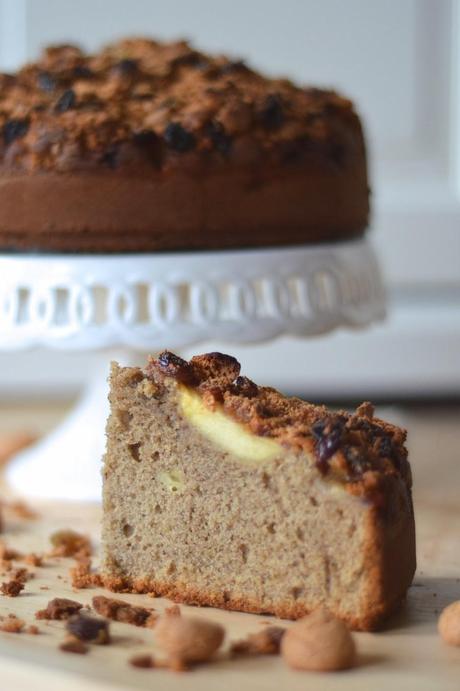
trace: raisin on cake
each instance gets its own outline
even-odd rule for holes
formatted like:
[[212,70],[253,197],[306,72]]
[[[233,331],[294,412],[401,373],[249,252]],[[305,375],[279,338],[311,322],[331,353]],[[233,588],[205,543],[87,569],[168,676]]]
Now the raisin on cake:
[[67,45],[47,47],[37,62],[26,65],[15,74],[0,74],[0,249],[17,251],[110,252],[230,248],[296,244],[353,238],[362,235],[367,225],[369,209],[365,147],[360,120],[349,100],[332,91],[299,87],[286,79],[271,79],[249,68],[244,62],[200,52],[185,42],[163,43],[146,38],[118,41],[94,55],[84,54],[78,47]]
[[405,431],[373,417],[372,405],[363,403],[353,414],[329,410],[260,386],[240,375],[240,364],[231,356],[215,353],[193,357],[189,363],[166,351],[142,369],[113,366],[111,378],[111,414],[107,426],[108,441],[104,467],[103,568],[105,584],[114,590],[157,593],[178,601],[295,618],[323,605],[355,629],[374,629],[398,606],[411,582],[415,567],[415,532],[411,493],[411,474],[404,445]]

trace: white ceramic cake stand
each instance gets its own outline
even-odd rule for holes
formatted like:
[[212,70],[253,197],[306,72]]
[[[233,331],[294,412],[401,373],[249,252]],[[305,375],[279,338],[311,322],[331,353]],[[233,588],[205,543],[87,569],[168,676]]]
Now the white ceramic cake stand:
[[0,351],[16,351],[42,346],[54,349],[80,351],[101,350],[101,370],[89,376],[85,392],[76,408],[60,427],[33,447],[19,454],[7,468],[7,478],[13,489],[28,496],[85,500],[100,500],[100,471],[107,411],[107,386],[108,360],[116,358],[129,365],[140,352],[154,352],[164,348],[179,349],[207,340],[244,343],[268,340],[282,334],[310,337],[341,327],[364,327],[384,316],[384,298],[381,278],[373,250],[365,239],[343,243],[292,248],[215,252],[117,255],[0,255]]

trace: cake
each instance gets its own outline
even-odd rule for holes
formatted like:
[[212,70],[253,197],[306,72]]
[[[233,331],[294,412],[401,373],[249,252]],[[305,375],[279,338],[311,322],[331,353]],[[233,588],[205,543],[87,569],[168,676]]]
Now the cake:
[[373,630],[401,603],[415,570],[415,532],[411,493],[411,477],[403,430],[374,417],[372,405],[364,402],[354,413],[334,412],[261,386],[240,375],[240,365],[233,357],[217,353],[196,356],[188,362],[165,350],[157,359],[150,359],[145,369],[113,366],[111,377],[111,411],[107,428],[107,448],[103,471],[103,579],[107,587],[118,591],[155,593],[180,602],[274,615],[295,620],[322,605],[354,629]]
[[84,54],[77,46],[65,45],[47,47],[37,62],[28,64],[14,74],[0,74],[0,251],[115,252],[237,248],[311,243],[357,238],[365,232],[369,211],[365,148],[361,124],[351,101],[332,91],[297,86],[287,79],[268,78],[251,69],[243,61],[208,55],[183,42],[163,43],[148,39],[133,39],[116,42],[93,55]]

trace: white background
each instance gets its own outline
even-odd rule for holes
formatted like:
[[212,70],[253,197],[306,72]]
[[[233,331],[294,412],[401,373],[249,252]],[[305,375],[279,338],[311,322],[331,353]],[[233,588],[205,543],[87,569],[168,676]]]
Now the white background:
[[[372,235],[383,264],[391,304],[387,322],[364,333],[340,333],[310,342],[281,341],[262,348],[236,348],[250,375],[259,380],[277,384],[315,396],[379,395],[389,397],[415,395],[454,395],[460,393],[460,63],[460,4],[453,0],[401,0],[392,3],[375,0],[286,0],[282,3],[272,0],[167,0],[78,0],[0,0],[0,68],[11,69],[37,54],[42,44],[74,40],[92,48],[119,35],[148,34],[166,38],[189,37],[203,49],[231,52],[274,74],[286,74],[302,82],[334,87],[354,98],[364,119],[368,136],[373,194]],[[45,390],[61,393],[76,387],[92,356],[30,354],[0,356],[0,392]],[[226,344],[205,344],[222,349]]]

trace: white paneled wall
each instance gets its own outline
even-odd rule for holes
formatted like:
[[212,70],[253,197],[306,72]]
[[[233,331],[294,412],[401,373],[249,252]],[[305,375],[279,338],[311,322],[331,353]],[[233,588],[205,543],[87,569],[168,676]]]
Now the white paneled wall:
[[[339,395],[348,391],[399,393],[460,393],[460,13],[458,0],[400,0],[391,3],[378,0],[238,0],[129,0],[0,0],[0,67],[11,68],[37,55],[41,45],[51,42],[75,41],[92,48],[123,34],[150,34],[166,38],[189,37],[205,49],[220,50],[242,57],[273,74],[286,74],[303,82],[336,87],[357,101],[366,125],[370,150],[374,210],[372,233],[383,264],[392,303],[389,321],[367,333],[341,334],[311,344],[287,342],[265,346],[263,350],[244,349],[244,357],[254,377],[289,384],[321,396],[322,392]],[[0,390],[14,387],[21,377],[11,369],[12,356],[0,356]],[[68,376],[50,377],[50,388],[78,381],[86,362],[80,357],[70,374],[63,359],[60,365]],[[27,383],[34,376],[38,355],[13,356]],[[300,377],[292,362],[300,356],[304,364]]]

